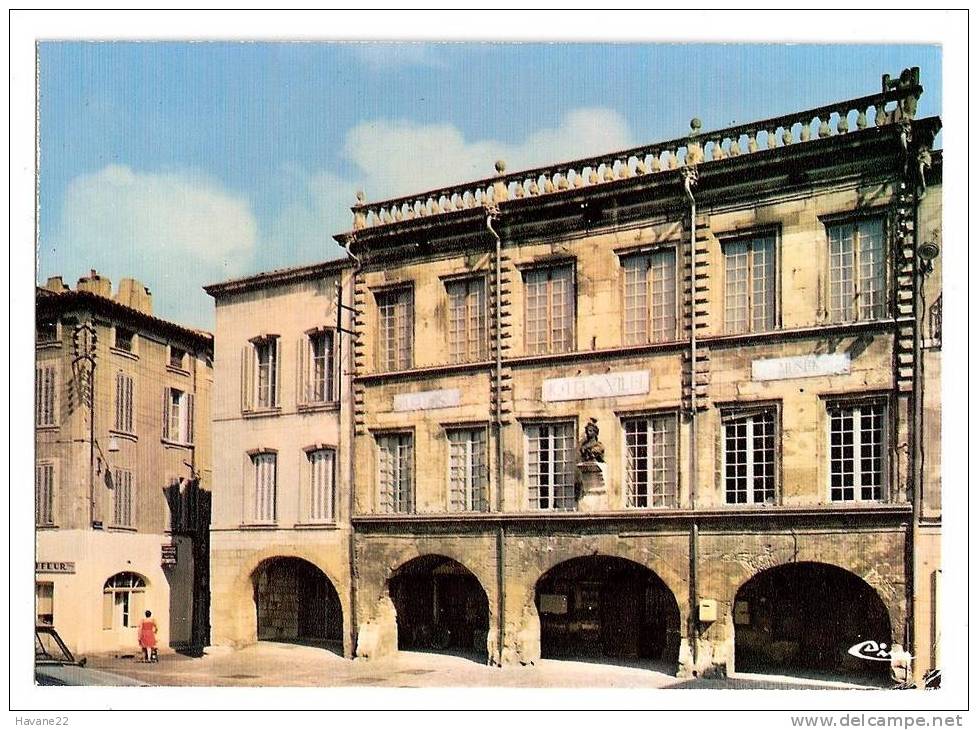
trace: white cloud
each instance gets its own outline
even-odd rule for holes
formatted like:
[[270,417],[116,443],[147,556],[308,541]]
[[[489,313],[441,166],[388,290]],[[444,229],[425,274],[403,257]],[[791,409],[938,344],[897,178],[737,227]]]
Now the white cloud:
[[556,127],[531,130],[523,143],[513,144],[492,140],[467,141],[454,125],[421,125],[411,122],[386,120],[362,123],[348,132],[343,149],[344,155],[358,167],[368,199],[377,199],[490,176],[496,159],[504,159],[510,171],[619,149],[631,145],[631,134],[624,116],[614,110],[603,108],[583,108],[569,111]]
[[360,42],[353,45],[354,54],[373,72],[389,71],[398,67],[443,68],[445,64],[443,60],[439,58],[436,52],[437,44],[421,42],[402,42],[396,43],[374,42]]
[[200,290],[200,285],[238,274],[249,266],[257,238],[257,223],[247,200],[233,195],[216,182],[186,171],[140,172],[123,165],[110,165],[94,173],[78,176],[69,184],[53,245],[44,247],[55,251],[51,262],[60,265],[61,271],[42,270],[40,274],[62,273],[69,281],[93,267],[117,282],[120,277],[136,277],[154,292],[154,308],[159,314],[192,324],[204,324],[211,320],[212,301]]

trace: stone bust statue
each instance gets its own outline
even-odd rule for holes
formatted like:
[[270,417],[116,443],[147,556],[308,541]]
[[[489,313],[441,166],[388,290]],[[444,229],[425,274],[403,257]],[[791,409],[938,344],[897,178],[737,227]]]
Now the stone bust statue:
[[584,438],[580,445],[579,449],[580,457],[582,462],[604,462],[604,447],[598,439],[599,429],[596,419],[592,417],[585,426],[584,431]]

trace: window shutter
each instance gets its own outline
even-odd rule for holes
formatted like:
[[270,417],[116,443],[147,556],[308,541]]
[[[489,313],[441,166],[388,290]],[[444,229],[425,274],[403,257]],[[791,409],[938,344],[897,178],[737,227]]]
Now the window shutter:
[[275,337],[274,344],[274,365],[272,370],[273,374],[273,383],[272,385],[274,394],[272,406],[281,407],[281,387],[280,389],[281,381],[280,372],[282,363],[281,358],[281,340]]
[[252,410],[254,405],[254,369],[255,353],[253,345],[248,345],[242,348],[241,361],[241,407],[243,411]]
[[187,406],[186,411],[186,443],[190,444],[194,444],[194,429],[195,407],[195,395],[189,392],[186,396],[186,402]]
[[164,386],[162,394],[162,439],[170,439],[169,420],[169,401],[170,389]]
[[110,592],[104,592],[103,595],[102,620],[102,626],[103,630],[112,630],[113,624],[114,593]]
[[144,591],[134,591],[131,593],[130,612],[130,618],[129,622],[130,626],[137,627],[139,626],[144,617],[145,595]]
[[297,350],[298,356],[296,360],[297,373],[296,374],[296,392],[297,404],[302,404],[306,403],[310,400],[307,379],[309,352],[309,337],[304,337],[297,340]]
[[57,372],[53,367],[51,370],[51,394],[50,398],[51,408],[51,421],[52,425],[57,425],[60,421],[58,413],[58,399],[57,395],[58,391],[57,382]]

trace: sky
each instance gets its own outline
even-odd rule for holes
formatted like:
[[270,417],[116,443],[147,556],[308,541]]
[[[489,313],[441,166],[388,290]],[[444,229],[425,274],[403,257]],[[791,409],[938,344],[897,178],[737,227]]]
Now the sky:
[[39,174],[38,283],[60,273],[71,286],[93,267],[116,283],[123,277],[137,278],[152,289],[155,314],[192,327],[214,328],[213,300],[202,291],[203,285],[269,270],[315,262],[343,255],[331,236],[351,228],[355,191],[375,200],[491,175],[497,158],[514,170],[682,136],[694,115],[709,130],[875,93],[884,72],[896,77],[904,67],[919,66],[924,90],[917,116],[941,114],[941,51],[938,45],[836,45],[641,43],[420,43],[68,42],[39,43]]

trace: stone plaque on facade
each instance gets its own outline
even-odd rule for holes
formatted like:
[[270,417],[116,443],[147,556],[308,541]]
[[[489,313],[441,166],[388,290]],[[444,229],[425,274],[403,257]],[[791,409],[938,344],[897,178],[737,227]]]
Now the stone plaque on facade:
[[542,397],[544,401],[565,401],[647,394],[650,390],[650,376],[648,371],[632,371],[543,380]]
[[395,395],[393,403],[394,411],[401,412],[436,409],[454,407],[460,405],[460,389],[444,389]]
[[757,381],[779,380],[845,374],[850,373],[851,361],[848,353],[832,353],[834,354],[809,355],[779,358],[756,360],[752,361],[752,380]]
[[50,573],[71,574],[75,574],[75,563],[70,561],[37,561],[35,564],[35,573]]
[[540,613],[545,614],[562,615],[568,613],[568,598],[566,595],[554,594],[540,594]]

